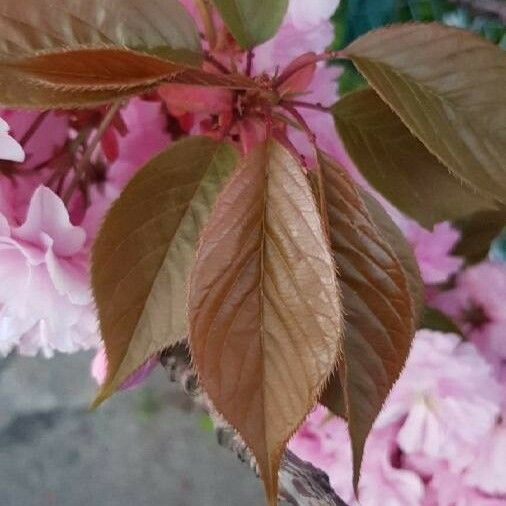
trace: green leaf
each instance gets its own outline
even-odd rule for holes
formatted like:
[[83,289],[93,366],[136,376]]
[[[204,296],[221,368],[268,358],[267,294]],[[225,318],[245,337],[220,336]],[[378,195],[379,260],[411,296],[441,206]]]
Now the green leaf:
[[487,209],[494,206],[493,200],[481,197],[451,174],[448,170],[409,130],[394,112],[381,99],[373,89],[369,88],[346,95],[334,106],[333,111],[336,126],[348,152],[361,172],[371,185],[391,202],[394,206],[429,229],[436,223],[461,217],[475,210]]
[[227,144],[215,142],[205,137],[191,137],[173,145],[146,165],[132,180],[112,207],[106,218],[93,249],[92,268],[92,284],[108,360],[107,378],[97,398],[96,404],[100,403],[114,392],[132,372],[139,368],[146,360],[185,337],[188,331],[186,312],[187,282],[193,263],[200,232],[208,218],[217,196],[234,169],[237,157],[235,150]]
[[266,41],[275,35],[281,24],[285,15],[288,5],[288,0],[213,0],[223,19],[232,34],[241,47],[246,48],[252,48]]
[[506,202],[506,127],[506,54],[502,50],[476,35],[457,28],[443,26],[436,23],[428,24],[413,23],[388,27],[371,32],[356,40],[343,51],[354,63],[382,98],[398,115],[411,132],[460,179],[485,196]]
[[421,322],[418,328],[424,329],[428,329],[448,333],[454,333],[459,335],[463,334],[459,328],[450,318],[440,311],[434,308],[428,307],[430,306],[425,306]]
[[452,253],[455,255],[464,257],[468,263],[476,263],[482,260],[488,255],[492,242],[501,232],[506,226],[506,209],[502,209],[495,211],[487,211],[476,213],[458,220],[454,224],[459,230],[461,234],[460,240],[456,245]]
[[[177,0],[76,0],[71,2],[64,0],[2,0],[0,7],[0,103],[8,106],[55,107],[91,106],[146,91],[155,80],[164,75],[172,75],[174,63],[197,65],[201,62],[200,43],[193,21]],[[76,90],[63,87],[87,74],[95,77],[95,88],[102,84],[98,78],[121,85],[113,90],[96,89]],[[61,86],[53,90],[29,81],[27,77],[51,77]]]
[[[322,209],[326,209],[330,234],[330,240],[343,297],[345,320],[344,345],[344,364],[339,363],[337,368],[339,380],[329,384],[326,389],[334,389],[322,397],[322,402],[336,402],[327,406],[341,415],[345,405],[353,451],[354,483],[356,488],[358,482],[364,446],[368,434],[390,390],[400,374],[408,354],[415,329],[416,307],[410,292],[410,280],[394,247],[389,242],[389,235],[376,225],[380,218],[373,218],[358,189],[349,176],[328,157],[320,153],[319,158],[321,185],[323,189]],[[338,394],[343,386],[344,403]]]
[[309,185],[298,160],[276,141],[267,141],[250,152],[221,195],[202,235],[196,263],[192,273],[189,298],[190,342],[192,358],[202,385],[217,411],[236,429],[255,456],[263,480],[270,505],[277,505],[278,470],[287,442],[313,407],[337,360],[341,348],[342,314],[340,295],[332,257]]

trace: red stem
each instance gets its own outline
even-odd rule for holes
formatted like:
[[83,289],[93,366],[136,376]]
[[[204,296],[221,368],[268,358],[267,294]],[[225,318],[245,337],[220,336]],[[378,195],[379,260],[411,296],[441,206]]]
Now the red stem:
[[293,107],[297,107],[309,109],[327,113],[331,112],[331,108],[324,106],[320,103],[312,103],[303,101],[295,100],[282,100],[280,105],[288,105]]
[[225,74],[229,74],[231,73],[229,69],[213,56],[210,53],[206,52],[204,54],[204,58],[207,62],[211,64],[218,70],[222,73]]
[[311,59],[307,61],[302,62],[298,65],[294,67],[291,71],[285,74],[282,73],[274,82],[274,86],[278,87],[289,79],[295,74],[308,66],[312,65],[321,61],[325,61],[333,59],[342,58],[346,58],[341,51],[330,51],[315,56]]
[[247,76],[250,77],[252,72],[252,67],[253,63],[254,53],[252,50],[249,50],[247,54],[246,73]]
[[37,131],[49,113],[51,111],[44,111],[39,114],[26,132],[21,139],[20,143],[24,148],[26,145]]

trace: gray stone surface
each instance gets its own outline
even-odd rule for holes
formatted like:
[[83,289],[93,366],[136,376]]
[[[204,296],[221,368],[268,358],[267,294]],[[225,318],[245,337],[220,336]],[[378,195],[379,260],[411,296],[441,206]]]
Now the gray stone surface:
[[156,371],[141,389],[119,394],[94,413],[87,409],[95,389],[88,372],[90,356],[85,353],[72,356],[59,356],[51,361],[16,357],[0,361],[0,506],[204,506],[263,505],[261,485],[251,472],[216,444],[213,433],[205,428],[205,419],[176,388],[167,384],[162,370]]

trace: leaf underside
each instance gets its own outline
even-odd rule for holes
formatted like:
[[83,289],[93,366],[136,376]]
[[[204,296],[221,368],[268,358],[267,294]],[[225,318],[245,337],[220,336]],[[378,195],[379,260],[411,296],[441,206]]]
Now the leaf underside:
[[397,114],[410,130],[452,173],[484,196],[506,203],[506,127],[506,54],[500,48],[472,33],[456,28],[436,24],[421,24],[413,23],[393,26],[370,32],[355,41],[344,50],[378,93]]
[[127,377],[155,354],[185,338],[188,331],[186,307],[188,277],[193,265],[199,234],[207,220],[217,196],[234,169],[237,157],[234,148],[203,137],[191,137],[173,145],[150,162],[133,178],[109,212],[94,246],[92,262],[92,284],[108,360],[107,378],[97,398],[96,405],[115,392]]
[[334,267],[311,190],[299,164],[280,144],[271,141],[260,145],[250,153],[220,197],[202,237],[190,287],[189,310],[191,352],[202,385],[215,407],[239,433],[254,454],[259,466],[270,504],[277,504],[277,476],[281,458],[287,442],[316,401],[337,360],[341,344],[341,304]]
[[449,172],[447,168],[415,137],[386,103],[385,104],[373,89],[365,89],[347,95],[334,106],[333,111],[336,126],[348,152],[361,172],[371,185],[400,210],[428,228],[439,222],[461,217],[474,211],[494,207],[493,199],[487,199],[478,194]]

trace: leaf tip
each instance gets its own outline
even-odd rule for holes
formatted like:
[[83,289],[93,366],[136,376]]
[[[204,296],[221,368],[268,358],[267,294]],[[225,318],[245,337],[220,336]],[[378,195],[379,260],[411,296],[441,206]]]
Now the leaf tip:
[[110,387],[106,384],[104,384],[98,391],[95,398],[90,405],[89,409],[93,411],[99,408],[112,394]]

